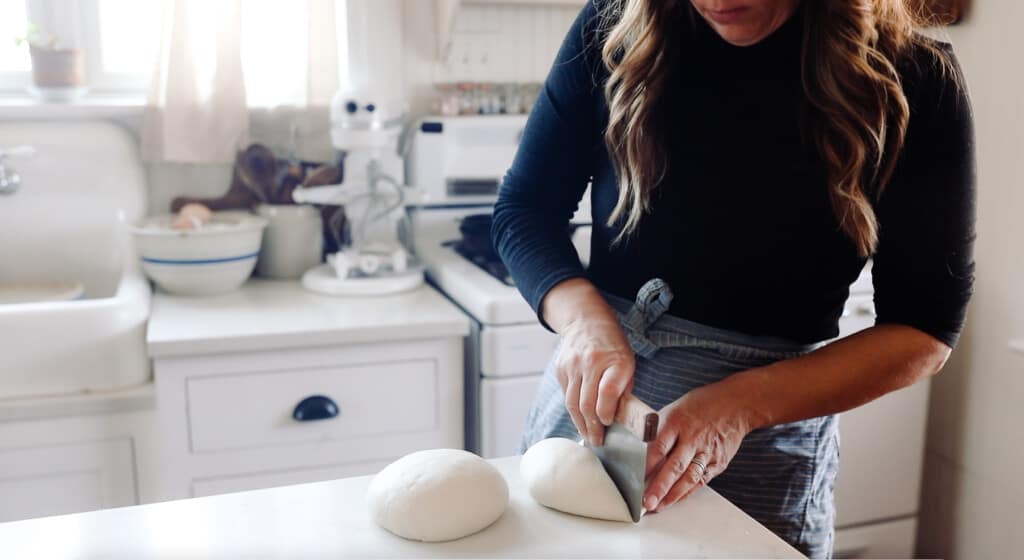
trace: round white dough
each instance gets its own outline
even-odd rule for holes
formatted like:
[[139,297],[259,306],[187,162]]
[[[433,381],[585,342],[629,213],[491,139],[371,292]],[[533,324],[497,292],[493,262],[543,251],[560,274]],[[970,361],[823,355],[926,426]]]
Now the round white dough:
[[483,530],[502,516],[509,501],[508,485],[498,470],[480,457],[466,451],[450,449],[435,449],[409,454],[390,464],[374,477],[368,489],[367,500],[371,516],[380,526],[397,535],[412,540],[435,542],[458,539]]
[[631,522],[632,519],[625,501],[597,457],[590,449],[565,438],[549,438],[536,443],[523,455],[520,465],[521,475],[532,497],[542,505],[571,514],[606,520]]

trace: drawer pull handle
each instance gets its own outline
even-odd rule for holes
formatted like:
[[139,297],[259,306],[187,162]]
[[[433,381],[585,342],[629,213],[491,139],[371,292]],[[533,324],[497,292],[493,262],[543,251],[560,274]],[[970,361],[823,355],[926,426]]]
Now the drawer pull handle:
[[333,418],[339,415],[339,409],[336,403],[328,397],[319,395],[315,395],[306,398],[299,402],[294,409],[292,416],[296,421],[303,422],[322,420]]

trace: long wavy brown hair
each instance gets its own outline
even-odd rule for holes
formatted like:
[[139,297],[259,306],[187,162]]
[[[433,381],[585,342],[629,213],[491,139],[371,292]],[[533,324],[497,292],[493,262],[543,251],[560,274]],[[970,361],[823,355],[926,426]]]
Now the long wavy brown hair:
[[[802,82],[808,110],[807,134],[826,165],[831,204],[841,229],[852,241],[861,256],[871,256],[877,245],[879,227],[871,201],[879,196],[891,178],[906,136],[911,111],[896,67],[916,48],[926,49],[945,70],[951,67],[947,56],[917,30],[928,22],[905,0],[804,0],[797,9],[804,10]],[[604,90],[609,109],[609,122],[604,138],[619,178],[619,198],[608,225],[622,224],[616,243],[634,233],[649,207],[652,193],[665,176],[667,159],[658,103],[668,84],[677,48],[679,22],[699,17],[688,0],[609,0],[601,15],[605,31],[602,55],[610,74]]]

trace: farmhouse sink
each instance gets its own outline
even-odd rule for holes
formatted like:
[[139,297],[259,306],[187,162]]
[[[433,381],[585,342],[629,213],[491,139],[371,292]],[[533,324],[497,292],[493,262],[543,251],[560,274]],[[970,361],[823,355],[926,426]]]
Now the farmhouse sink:
[[[138,267],[126,225],[143,214],[145,206],[145,176],[135,140],[124,130],[112,124],[99,122],[9,122],[0,123],[0,150],[25,144],[35,148],[35,156],[8,159],[3,165],[20,175],[20,186],[13,192],[0,195],[0,293],[22,295],[0,302],[0,399],[7,399],[108,390],[146,383],[150,375],[145,348],[145,328],[150,306],[150,288]],[[78,287],[55,295],[47,286]]]

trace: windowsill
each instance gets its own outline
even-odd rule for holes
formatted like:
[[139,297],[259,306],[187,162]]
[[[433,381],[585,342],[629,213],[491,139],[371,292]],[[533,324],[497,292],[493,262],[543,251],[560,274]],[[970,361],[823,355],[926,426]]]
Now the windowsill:
[[[25,92],[9,90],[0,90],[0,121],[68,121],[83,120],[114,121],[137,135],[141,135],[146,99],[141,93],[90,93],[75,101],[66,103],[41,101]],[[250,140],[277,146],[290,145],[292,130],[299,130],[303,137],[302,157],[311,161],[333,161],[337,156],[329,135],[329,109],[323,106],[301,107],[283,105],[276,107],[257,106],[248,108]]]
[[[89,93],[81,98],[71,102],[44,102],[26,93],[13,90],[0,90],[0,119],[42,120],[96,119],[141,117],[146,103],[146,97],[139,93]],[[248,108],[251,115],[273,118],[274,114],[300,114],[313,111],[328,112],[327,107],[301,107],[282,105],[280,106],[255,106]]]
[[141,116],[145,103],[145,98],[138,94],[90,93],[72,102],[43,102],[28,94],[15,91],[0,92],[0,119],[20,119],[47,120],[128,118]]

